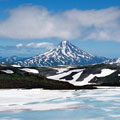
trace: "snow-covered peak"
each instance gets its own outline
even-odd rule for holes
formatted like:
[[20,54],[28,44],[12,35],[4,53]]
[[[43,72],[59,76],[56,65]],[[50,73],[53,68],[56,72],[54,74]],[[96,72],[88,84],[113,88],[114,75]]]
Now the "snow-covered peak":
[[67,47],[68,42],[66,41],[62,41],[57,47],[62,48],[60,49]]
[[95,55],[89,54],[86,52],[82,50],[81,50],[69,42],[67,41],[62,41],[55,50],[57,52],[59,52],[68,57],[72,57],[77,58],[75,57],[89,58]]
[[62,48],[67,47],[73,45],[68,41],[63,41],[57,46]]
[[43,54],[38,55],[30,59],[24,61],[24,65],[43,66],[65,65],[80,65],[91,64],[100,63],[104,61],[106,59],[102,57],[98,57],[88,53],[78,48],[69,42],[67,41],[62,41],[57,47]]
[[67,46],[65,45],[69,42],[65,41],[60,42],[62,43],[62,46]]

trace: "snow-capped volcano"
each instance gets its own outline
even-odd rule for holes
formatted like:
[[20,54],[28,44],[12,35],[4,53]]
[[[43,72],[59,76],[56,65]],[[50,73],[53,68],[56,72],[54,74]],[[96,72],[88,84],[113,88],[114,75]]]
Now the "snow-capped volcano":
[[94,55],[90,54],[89,54],[86,52],[82,50],[81,50],[67,41],[62,41],[57,47],[43,54],[38,55],[30,59],[25,60],[25,61],[20,63],[21,65],[34,66],[48,66],[65,65],[79,65],[94,64],[103,62],[103,61],[108,59],[104,57],[98,57]]

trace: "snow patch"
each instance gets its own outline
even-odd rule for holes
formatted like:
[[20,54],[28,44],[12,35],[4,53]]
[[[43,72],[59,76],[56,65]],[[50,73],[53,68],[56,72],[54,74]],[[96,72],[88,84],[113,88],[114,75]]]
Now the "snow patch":
[[[77,80],[81,75],[82,74],[84,69],[76,69],[72,70],[69,70],[71,71],[61,73],[56,75],[46,77],[49,79],[52,79],[62,81],[66,81],[74,85],[81,86],[90,84],[94,84],[93,83],[89,83],[89,81],[90,81],[95,77],[105,77],[115,72],[116,70],[107,69],[103,69],[102,68],[101,73],[97,74],[91,74],[82,81],[77,81]],[[73,79],[72,80],[60,79],[61,78],[69,75],[73,72],[79,72],[77,73],[71,77],[73,77]],[[63,69],[62,69],[63,71],[65,70]],[[61,72],[60,70],[59,72]]]
[[73,78],[72,82],[71,80],[70,83],[72,84],[76,83],[76,80],[80,77],[83,72],[83,71],[80,72],[72,76]]
[[90,84],[89,81],[93,79],[95,76],[96,75],[90,74],[90,75],[83,80],[84,81],[79,82],[79,81],[73,84],[76,85],[81,86],[85,85]]
[[22,67],[19,65],[10,65],[13,67]]
[[64,72],[68,70],[68,68],[52,68],[58,71],[57,73],[59,74],[60,73]]
[[14,72],[12,70],[6,69],[8,70],[0,70],[3,72],[9,74],[13,74]]
[[99,77],[105,77],[115,72],[117,70],[106,69],[102,69],[100,74],[97,74],[94,76]]
[[62,68],[58,67],[59,68],[53,68],[52,66],[52,69],[54,69],[58,71],[57,73],[60,74],[58,73],[62,73],[69,70],[71,68],[75,68],[71,66],[67,66],[69,67]]
[[[49,79],[59,80],[62,81],[67,81],[64,79],[59,79],[61,78],[69,75],[73,72],[80,72],[84,70],[82,69],[73,69],[75,70],[70,70],[70,71],[59,74],[51,76],[46,77]],[[68,80],[68,82],[69,82],[69,81]]]
[[81,82],[77,82],[73,85],[79,85],[80,86],[85,85],[92,84],[94,83],[89,83],[89,81],[90,81],[95,77],[105,77],[115,72],[117,70],[106,69],[102,69],[100,74],[91,74],[82,81]]
[[26,68],[22,68],[24,69],[20,69],[23,71],[36,74],[39,74],[39,71],[35,69]]

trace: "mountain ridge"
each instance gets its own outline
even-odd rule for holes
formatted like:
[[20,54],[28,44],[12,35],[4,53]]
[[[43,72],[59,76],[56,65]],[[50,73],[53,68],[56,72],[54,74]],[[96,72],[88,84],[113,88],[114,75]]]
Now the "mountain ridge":
[[117,59],[110,59],[104,62],[106,64],[115,64],[120,65],[120,58],[115,58]]

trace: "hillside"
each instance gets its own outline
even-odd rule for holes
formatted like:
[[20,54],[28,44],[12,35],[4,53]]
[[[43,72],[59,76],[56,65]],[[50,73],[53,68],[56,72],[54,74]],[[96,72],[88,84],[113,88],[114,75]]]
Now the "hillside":
[[[45,76],[45,73],[51,72],[50,69],[38,68],[24,68],[8,66],[0,66],[0,89],[9,89],[7,88],[12,89],[17,88],[30,89],[35,88],[52,89],[63,89],[61,90],[66,89],[95,89],[94,87],[90,86],[85,86],[81,87],[79,86],[75,86],[67,82],[58,81],[54,80],[47,79]],[[35,71],[40,71],[42,70],[43,72],[40,74]],[[43,75],[44,73],[44,77]]]
[[71,66],[65,67],[59,67],[53,68],[58,71],[56,74],[52,75],[48,75],[48,77],[46,78],[62,81],[66,81],[74,85],[80,86],[87,85],[100,86],[98,85],[103,86],[120,86],[120,66],[115,65],[103,64],[98,64],[94,65],[80,66],[73,66],[69,67]]
[[6,88],[28,88],[26,89],[34,88],[53,89],[91,89],[96,88],[93,86],[120,86],[120,66],[115,65],[97,64],[97,65],[77,66],[67,66],[47,67],[22,67],[14,65],[1,65],[0,68],[0,87],[1,89]]

